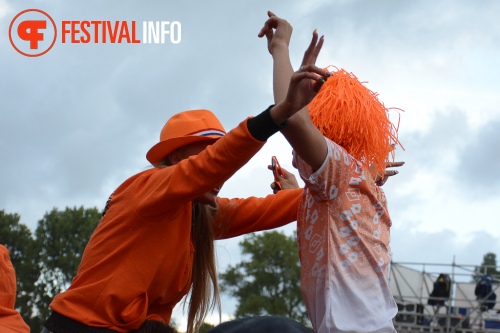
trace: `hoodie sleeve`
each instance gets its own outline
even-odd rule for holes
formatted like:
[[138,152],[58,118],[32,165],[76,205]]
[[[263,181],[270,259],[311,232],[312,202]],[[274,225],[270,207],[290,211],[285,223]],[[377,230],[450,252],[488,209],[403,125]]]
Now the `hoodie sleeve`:
[[12,263],[11,263],[8,249],[4,246],[0,244],[0,331],[3,333],[29,333],[30,329],[23,320],[19,313],[14,309],[16,297],[16,281],[15,272]]
[[269,195],[263,198],[251,197],[244,199],[230,199],[218,198],[219,211],[214,222],[216,240],[230,238],[253,232],[277,228],[297,220],[297,212],[303,189],[301,189],[285,190],[280,191],[276,194]]

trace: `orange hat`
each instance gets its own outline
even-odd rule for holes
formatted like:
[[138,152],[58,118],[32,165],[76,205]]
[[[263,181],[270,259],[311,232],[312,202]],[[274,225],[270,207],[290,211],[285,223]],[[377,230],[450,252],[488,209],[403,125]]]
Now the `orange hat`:
[[0,244],[0,332],[5,333],[28,333],[30,330],[28,325],[23,320],[19,313],[15,310],[16,290],[16,281],[15,272],[12,263],[11,263],[8,249],[4,246]]
[[378,94],[368,89],[353,74],[341,69],[335,72],[323,85],[319,93],[308,106],[311,119],[314,124],[321,132],[325,136],[340,145],[353,157],[372,167],[374,172],[383,175],[385,164],[389,159],[389,155],[394,153],[394,146],[397,144],[401,146],[397,137],[397,128],[389,121],[388,110],[377,98]]
[[160,142],[153,146],[148,152],[146,156],[149,162],[153,164],[158,163],[175,150],[188,144],[201,141],[214,142],[226,134],[226,132],[217,117],[209,110],[200,109],[181,112],[171,117],[164,126],[160,135]]

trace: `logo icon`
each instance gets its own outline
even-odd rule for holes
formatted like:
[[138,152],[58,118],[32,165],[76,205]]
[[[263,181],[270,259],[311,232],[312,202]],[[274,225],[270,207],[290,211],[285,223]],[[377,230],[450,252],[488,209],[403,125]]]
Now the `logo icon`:
[[16,51],[25,56],[32,57],[37,57],[46,53],[52,48],[55,43],[57,35],[57,29],[54,20],[44,11],[37,9],[27,9],[16,15],[11,22],[9,29],[9,38],[12,45]]

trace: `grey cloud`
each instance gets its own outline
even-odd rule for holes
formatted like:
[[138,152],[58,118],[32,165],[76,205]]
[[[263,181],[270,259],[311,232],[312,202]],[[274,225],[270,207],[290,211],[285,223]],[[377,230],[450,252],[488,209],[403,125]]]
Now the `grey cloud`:
[[460,160],[456,169],[454,176],[459,184],[470,194],[474,194],[479,199],[483,199],[490,195],[498,195],[500,192],[500,180],[498,176],[498,172],[500,165],[500,155],[499,151],[500,137],[500,119],[495,119],[478,128],[472,135],[467,136],[467,143],[460,156]]
[[[406,134],[402,139],[407,152],[399,155],[407,157],[402,179],[420,170],[432,171],[436,177],[452,178],[456,184],[454,195],[469,196],[473,193],[496,194],[500,193],[500,180],[495,175],[500,164],[500,156],[497,152],[500,141],[500,135],[497,130],[500,126],[500,119],[493,119],[477,128],[471,128],[464,112],[458,109],[449,109],[449,110],[437,113],[431,124],[425,132],[417,132]],[[482,200],[479,196],[476,200]]]
[[456,232],[452,230],[445,230],[438,232],[409,231],[402,228],[394,227],[391,232],[391,246],[393,253],[393,261],[398,262],[440,263],[447,264],[452,264],[454,259],[457,264],[470,265],[479,265],[482,261],[484,254],[489,252],[500,253],[500,238],[484,232],[474,232],[467,241],[458,241],[460,238]]

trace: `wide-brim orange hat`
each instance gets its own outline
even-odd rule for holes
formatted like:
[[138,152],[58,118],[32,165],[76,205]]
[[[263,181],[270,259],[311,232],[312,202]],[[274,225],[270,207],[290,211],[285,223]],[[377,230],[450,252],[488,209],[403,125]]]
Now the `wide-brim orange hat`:
[[226,134],[226,131],[216,116],[211,111],[203,109],[185,111],[177,114],[171,117],[164,126],[160,134],[160,141],[149,150],[146,157],[150,163],[155,164],[161,161],[172,152],[188,144],[203,141],[207,141],[207,143],[214,142]]

